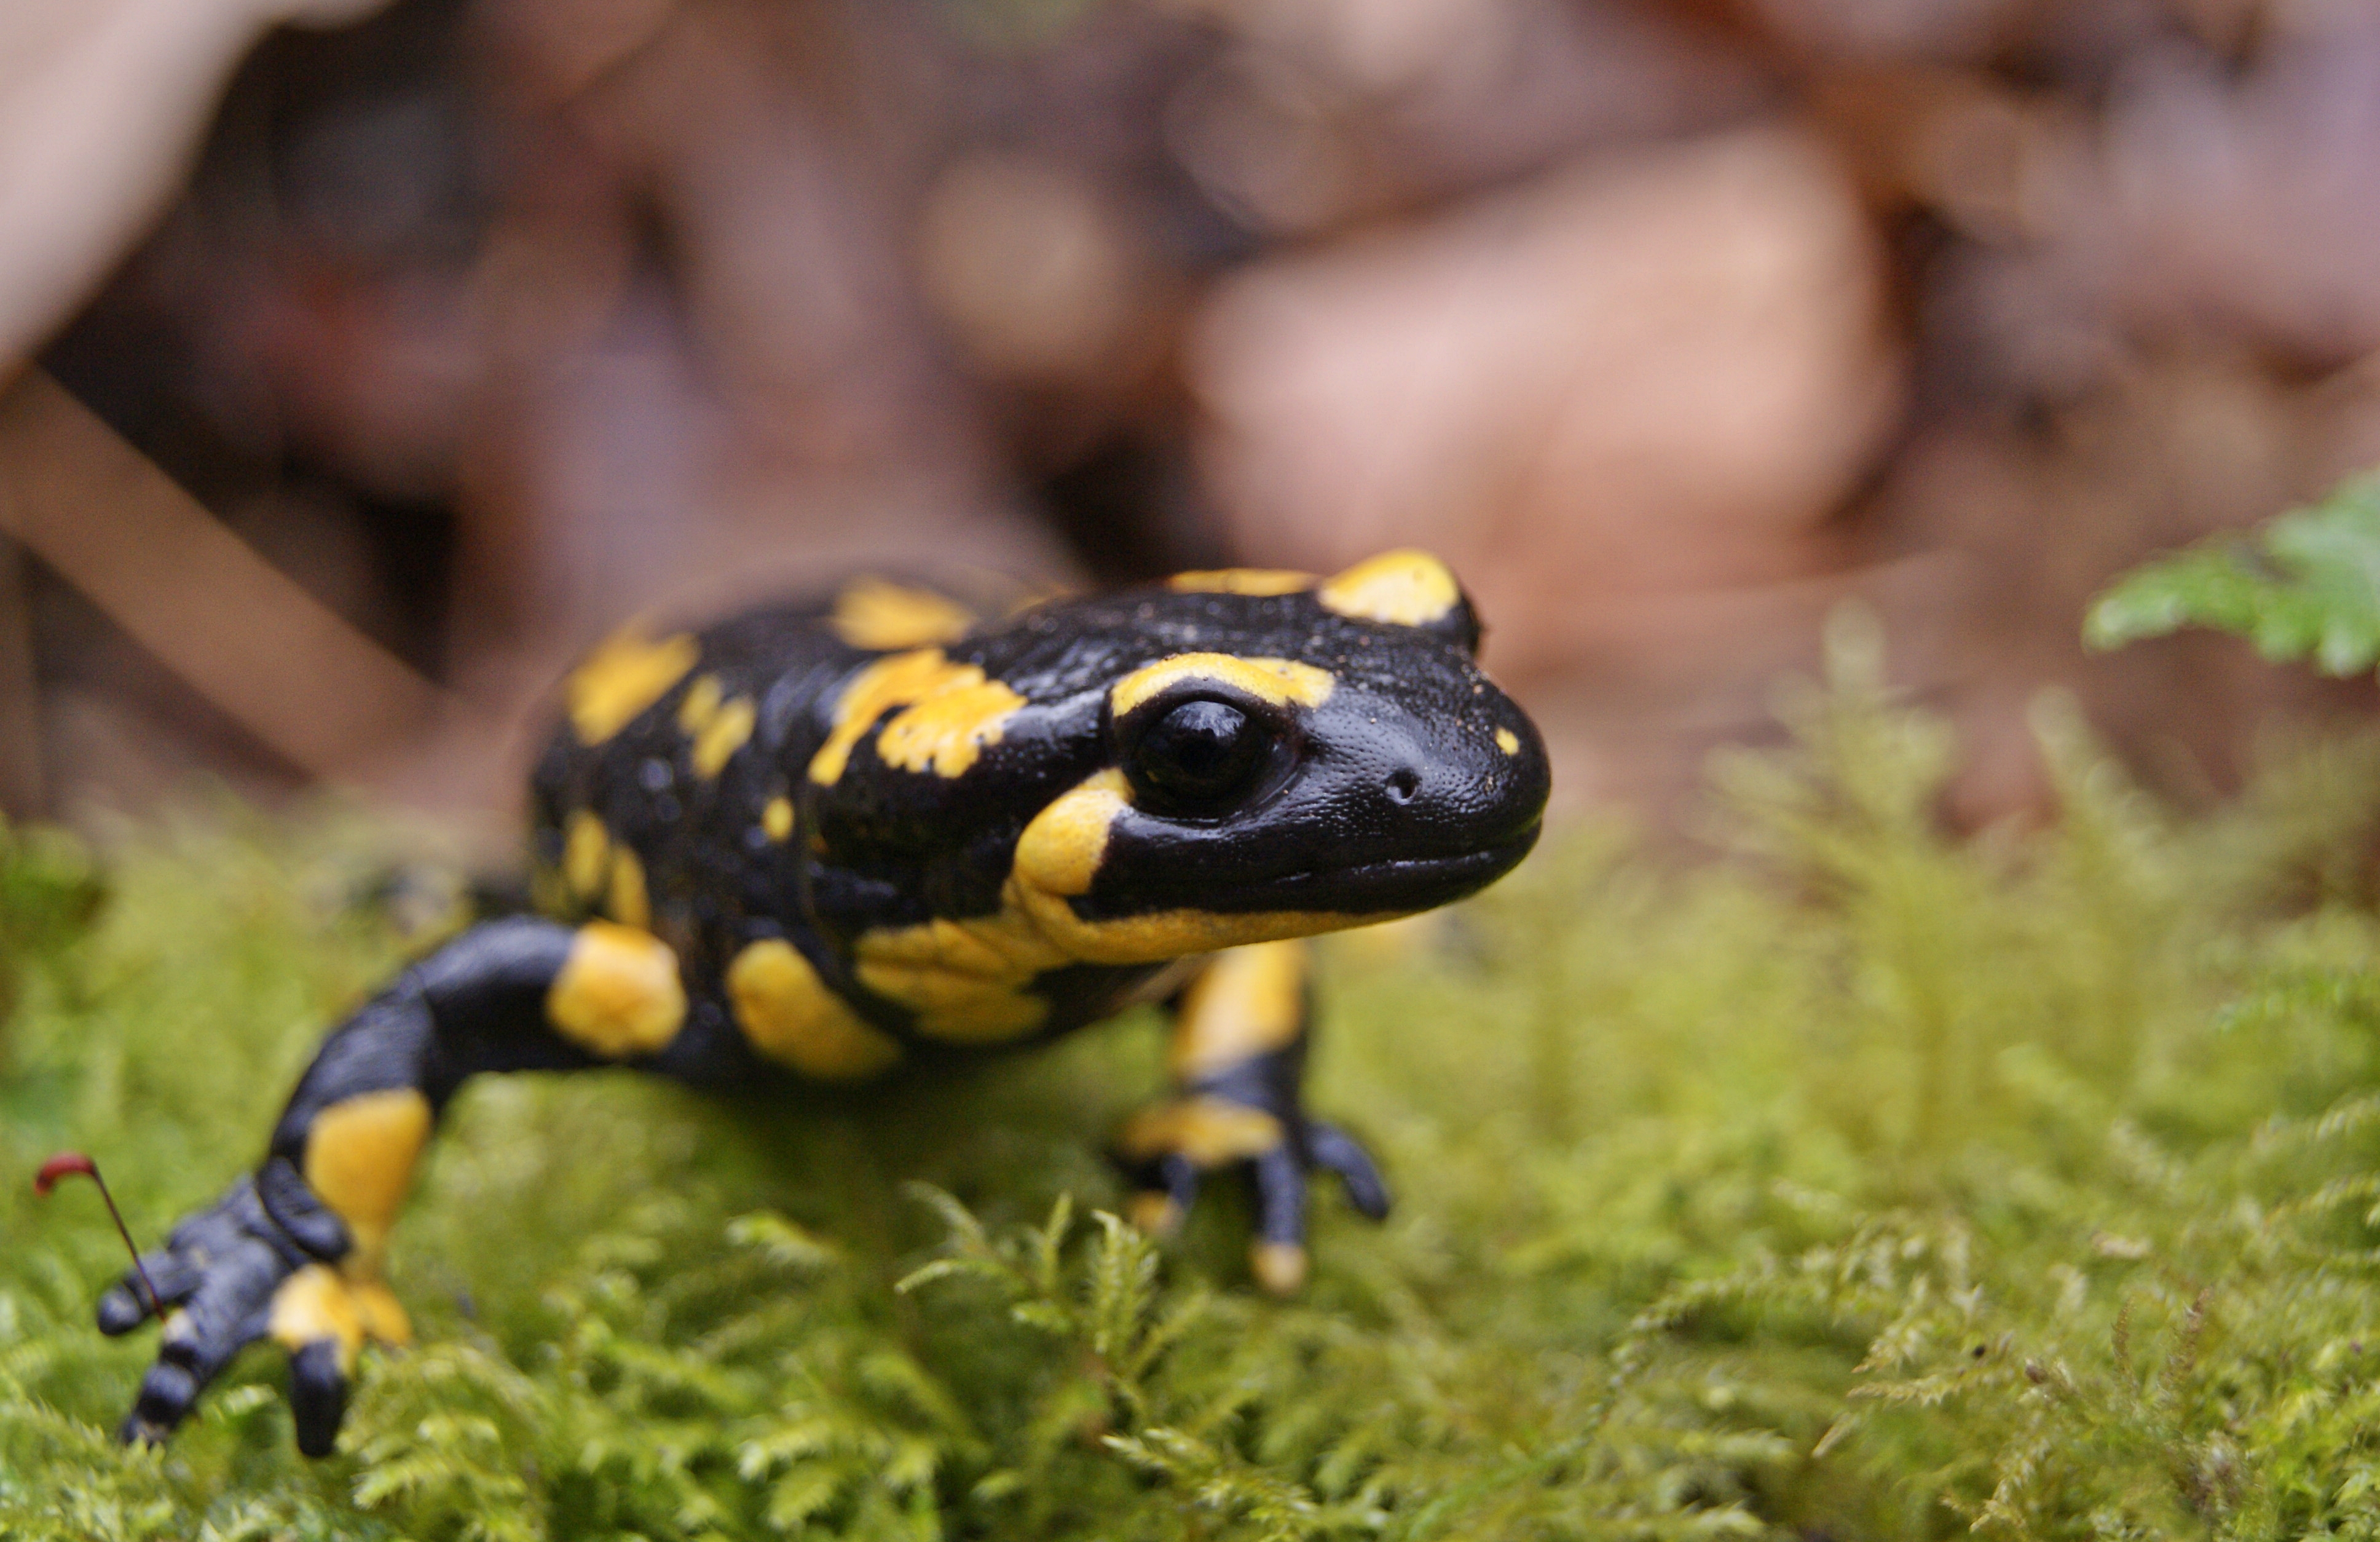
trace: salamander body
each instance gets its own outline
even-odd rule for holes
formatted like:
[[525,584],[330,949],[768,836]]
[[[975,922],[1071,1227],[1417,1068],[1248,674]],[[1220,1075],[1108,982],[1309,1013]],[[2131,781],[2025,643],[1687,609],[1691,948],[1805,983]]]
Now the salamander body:
[[[1102,597],[1050,601],[993,619],[933,589],[861,578],[819,602],[757,610],[700,631],[632,626],[599,648],[564,684],[561,721],[532,777],[532,913],[480,922],[413,965],[331,1033],[273,1131],[265,1162],[145,1261],[168,1313],[159,1355],[124,1427],[127,1439],[162,1439],[240,1346],[267,1335],[289,1349],[300,1449],[330,1450],[359,1346],[407,1336],[404,1311],[379,1281],[386,1235],[441,1110],[466,1078],[483,1072],[626,1064],[713,1087],[784,1076],[844,1083],[1049,1039],[1153,997],[1172,1005],[1171,1092],[1119,1132],[1116,1152],[1137,1185],[1134,1216],[1155,1229],[1176,1223],[1208,1172],[1245,1166],[1257,1192],[1254,1273],[1275,1291],[1301,1281],[1306,1173],[1335,1171],[1359,1209],[1383,1214],[1387,1194],[1358,1143],[1304,1111],[1299,1096],[1310,1009],[1302,937],[1425,910],[1472,892],[1512,868],[1535,842],[1549,781],[1543,744],[1523,712],[1476,669],[1477,617],[1443,565],[1405,551],[1330,577],[1233,568]],[[130,1277],[101,1301],[102,1329],[127,1332],[150,1314]]]

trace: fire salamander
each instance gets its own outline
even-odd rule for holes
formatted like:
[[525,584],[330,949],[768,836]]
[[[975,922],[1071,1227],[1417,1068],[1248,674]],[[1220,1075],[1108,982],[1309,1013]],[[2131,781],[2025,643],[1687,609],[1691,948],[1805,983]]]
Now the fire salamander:
[[[1381,1216],[1389,1197],[1360,1144],[1300,1107],[1310,998],[1302,937],[1424,910],[1471,893],[1513,868],[1535,843],[1549,782],[1545,748],[1527,717],[1475,668],[1476,616],[1445,565],[1400,551],[1329,577],[1237,568],[982,620],[941,592],[862,579],[821,604],[759,610],[702,632],[632,628],[603,645],[565,681],[563,720],[533,776],[535,914],[482,921],[417,963],[332,1031],[285,1107],[261,1168],[178,1227],[144,1266],[164,1307],[161,1347],[122,1430],[127,1440],[162,1440],[243,1345],[268,1336],[290,1353],[298,1445],[311,1455],[331,1450],[360,1346],[407,1339],[407,1315],[380,1280],[387,1236],[442,1108],[475,1073],[631,1065],[698,1085],[741,1084],[774,1073],[848,1082],[956,1053],[1014,1049],[1074,1030],[1146,998],[1172,1003],[1171,1095],[1127,1122],[1115,1143],[1144,1226],[1176,1224],[1207,1173],[1245,1171],[1257,1195],[1254,1275],[1276,1293],[1301,1283],[1306,1173],[1333,1172],[1358,1211]],[[102,1330],[123,1334],[150,1314],[130,1274],[99,1303]]]

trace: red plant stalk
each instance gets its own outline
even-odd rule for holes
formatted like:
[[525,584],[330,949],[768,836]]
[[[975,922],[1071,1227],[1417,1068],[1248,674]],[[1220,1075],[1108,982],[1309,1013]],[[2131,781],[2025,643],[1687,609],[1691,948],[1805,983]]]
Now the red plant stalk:
[[163,1304],[142,1264],[140,1253],[104,1181],[91,1158],[79,1152],[64,1152],[50,1158],[37,1172],[33,1185],[36,1196],[46,1197],[62,1178],[79,1174],[90,1178],[97,1186],[109,1213],[132,1258],[133,1268],[145,1293],[151,1314],[162,1321],[165,1314]]

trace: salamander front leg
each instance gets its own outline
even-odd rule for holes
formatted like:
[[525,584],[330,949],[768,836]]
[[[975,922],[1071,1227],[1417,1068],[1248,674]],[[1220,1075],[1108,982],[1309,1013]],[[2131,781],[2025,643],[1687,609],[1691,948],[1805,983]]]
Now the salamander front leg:
[[1309,948],[1299,941],[1248,945],[1220,953],[1179,1000],[1168,1059],[1174,1095],[1133,1115],[1116,1137],[1117,1156],[1136,1186],[1132,1218],[1146,1230],[1165,1233],[1180,1224],[1207,1173],[1226,1167],[1243,1167],[1253,1180],[1258,1231],[1250,1254],[1253,1271],[1265,1289],[1282,1295],[1297,1291],[1305,1277],[1305,1177],[1317,1168],[1337,1172],[1354,1208],[1375,1220],[1386,1215],[1390,1201],[1375,1165],[1359,1143],[1341,1129],[1305,1117],[1300,1097],[1310,1019]]
[[[676,956],[650,933],[598,921],[577,928],[520,917],[477,926],[410,969],[333,1032],[304,1075],[274,1131],[265,1164],[174,1230],[164,1250],[142,1260],[165,1311],[159,1353],[119,1433],[125,1441],[162,1441],[244,1345],[269,1336],[289,1351],[298,1445],[311,1457],[333,1449],[358,1354],[366,1341],[402,1343],[410,1336],[405,1313],[381,1281],[386,1241],[438,1114],[464,1079],[480,1071],[565,1069],[650,1061],[670,1047],[687,1016]],[[152,1314],[135,1276],[128,1274],[99,1302],[98,1325],[110,1335],[130,1331]]]

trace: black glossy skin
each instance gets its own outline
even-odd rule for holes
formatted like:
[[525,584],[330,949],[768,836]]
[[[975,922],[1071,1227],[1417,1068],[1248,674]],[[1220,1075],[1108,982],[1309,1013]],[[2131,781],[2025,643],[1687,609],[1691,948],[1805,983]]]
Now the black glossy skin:
[[[161,1439],[237,1349],[265,1333],[279,1287],[308,1260],[350,1268],[358,1258],[346,1222],[318,1200],[302,1174],[318,1117],[367,1094],[419,1091],[433,1116],[466,1077],[482,1071],[631,1064],[714,1087],[783,1074],[741,1030],[722,979],[739,952],[760,939],[783,939],[864,1021],[899,1042],[905,1063],[981,1050],[922,1030],[916,1012],[860,983],[855,959],[861,938],[936,919],[979,921],[1002,914],[1021,833],[1055,798],[1117,767],[1134,789],[1071,912],[1087,923],[1170,916],[1195,933],[1202,919],[1322,913],[1314,929],[1425,909],[1475,891],[1516,864],[1534,842],[1548,783],[1544,749],[1531,723],[1473,664],[1478,627],[1466,600],[1419,626],[1346,617],[1308,591],[1263,596],[1156,589],[1041,604],[938,645],[951,665],[971,665],[1023,699],[956,775],[886,764],[871,724],[831,783],[810,774],[856,674],[892,652],[850,647],[827,622],[829,604],[756,611],[698,634],[699,662],[628,722],[589,745],[565,722],[535,770],[532,858],[546,915],[478,925],[407,972],[332,1034],[275,1129],[265,1167],[181,1228],[149,1265],[176,1319],[125,1429],[127,1439]],[[550,996],[587,919],[607,906],[563,884],[570,819],[590,812],[641,867],[652,932],[674,952],[686,1002],[683,1026],[653,1053],[604,1056],[554,1028]],[[1302,1241],[1305,1172],[1335,1170],[1362,1210],[1383,1212],[1387,1195],[1355,1141],[1305,1116],[1296,1093],[1305,1053],[1302,1003],[1295,1035],[1181,1081],[1180,1095],[1260,1111],[1279,1123],[1279,1139],[1243,1161],[1257,1182],[1260,1236],[1288,1248]],[[1171,799],[1135,756],[1151,725],[1190,699],[1221,702],[1261,730],[1261,766],[1221,802]],[[1167,957],[1057,964],[1022,988],[1046,1004],[1035,1027],[983,1048],[1014,1048],[1099,1020],[1173,975]],[[1329,676],[1320,703],[1266,700],[1214,680],[1191,679],[1118,716],[1112,689],[1137,670],[1187,653],[1294,662]],[[753,732],[711,776],[698,774],[681,709],[703,677],[754,706]],[[344,1403],[345,1371],[322,1344],[292,1345],[299,1444],[311,1454],[329,1450]],[[1211,1159],[1143,1150],[1126,1165],[1142,1185],[1186,1207]],[[128,1279],[100,1304],[103,1329],[122,1333],[147,1316]],[[782,797],[795,807],[794,829],[769,830],[768,806]]]

